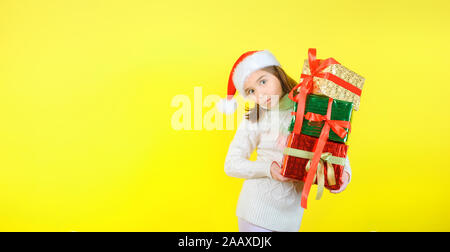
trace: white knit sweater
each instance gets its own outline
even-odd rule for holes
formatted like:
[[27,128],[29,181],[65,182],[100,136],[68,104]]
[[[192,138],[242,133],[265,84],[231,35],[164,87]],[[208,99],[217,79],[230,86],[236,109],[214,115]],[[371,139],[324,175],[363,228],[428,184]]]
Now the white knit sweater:
[[[240,124],[230,145],[225,161],[225,172],[228,176],[246,179],[240,194],[237,206],[236,215],[253,224],[270,230],[279,231],[297,232],[300,228],[303,213],[303,209],[300,205],[303,182],[280,182],[271,178],[270,167],[273,160],[281,164],[283,156],[283,152],[288,134],[288,127],[291,121],[294,102],[284,95],[280,101],[279,106],[270,110],[265,110],[259,121],[254,123],[244,118]],[[347,156],[344,170],[351,174],[349,161]],[[257,161],[248,160],[256,147]]]

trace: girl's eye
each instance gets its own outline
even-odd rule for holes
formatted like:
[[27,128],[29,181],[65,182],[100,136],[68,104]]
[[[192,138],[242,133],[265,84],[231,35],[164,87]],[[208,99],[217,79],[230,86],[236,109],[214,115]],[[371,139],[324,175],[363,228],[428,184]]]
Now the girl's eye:
[[265,84],[266,80],[261,80],[260,82],[261,84]]
[[254,91],[255,90],[251,89],[249,90],[248,90],[247,94],[248,92],[248,96],[249,95],[253,93]]

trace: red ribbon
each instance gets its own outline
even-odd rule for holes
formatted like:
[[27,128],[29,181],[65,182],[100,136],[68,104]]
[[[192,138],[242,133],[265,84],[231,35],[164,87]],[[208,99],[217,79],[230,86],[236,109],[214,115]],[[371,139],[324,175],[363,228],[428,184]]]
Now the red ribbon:
[[[329,58],[324,60],[316,59],[316,49],[311,47],[308,51],[308,58],[309,66],[311,74],[309,75],[305,74],[301,74],[301,78],[303,78],[303,81],[294,87],[290,92],[288,96],[290,99],[298,103],[297,108],[296,114],[296,118],[299,118],[295,122],[293,132],[296,134],[300,134],[302,126],[303,121],[302,119],[304,114],[305,108],[306,98],[309,93],[312,93],[314,85],[313,78],[316,77],[325,79],[329,80],[342,87],[360,96],[361,94],[361,89],[358,88],[336,76],[328,72],[324,73],[323,70],[329,66],[333,64],[341,64],[332,58]],[[299,93],[294,97],[294,91],[298,89],[300,87]]]
[[307,112],[305,116],[306,119],[310,121],[325,121],[325,124],[329,124],[330,128],[341,138],[344,138],[347,134],[346,128],[350,129],[350,125],[351,126],[349,121],[333,120],[328,120],[326,116],[314,113],[308,112]]
[[345,137],[349,133],[344,129],[346,128],[350,129],[350,122],[346,121],[331,120],[331,111],[333,99],[329,97],[327,112],[325,116],[309,112],[305,116],[305,118],[311,121],[325,121],[324,125],[321,132],[320,136],[315,145],[313,149],[314,154],[311,163],[310,169],[307,174],[307,175],[302,192],[301,204],[302,208],[307,209],[307,200],[310,190],[323,150],[328,138],[329,134],[330,128],[341,138]]
[[[302,126],[303,121],[302,119],[304,114],[306,99],[307,95],[313,91],[314,83],[312,78],[317,77],[325,78],[325,73],[320,72],[327,67],[332,64],[340,64],[332,58],[330,58],[323,60],[316,59],[316,49],[311,47],[308,51],[308,56],[309,66],[311,74],[310,75],[304,74],[300,75],[302,79],[303,77],[303,81],[294,87],[289,94],[288,97],[292,100],[298,103],[296,114],[296,119],[293,131],[296,134],[300,134]],[[294,97],[293,95],[295,90],[296,90],[300,87],[299,93]]]

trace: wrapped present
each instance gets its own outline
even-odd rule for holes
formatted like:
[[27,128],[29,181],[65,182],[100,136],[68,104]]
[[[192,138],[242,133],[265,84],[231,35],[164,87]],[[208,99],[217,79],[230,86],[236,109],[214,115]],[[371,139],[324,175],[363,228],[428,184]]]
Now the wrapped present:
[[[294,113],[292,132],[289,139],[294,139],[303,132],[304,124],[306,124],[304,131],[317,136],[319,131],[320,134],[314,145],[312,152],[312,157],[308,165],[304,168],[306,173],[301,199],[301,206],[306,209],[307,205],[307,201],[311,186],[316,179],[316,174],[325,174],[324,167],[324,159],[328,160],[329,153],[323,152],[325,146],[331,139],[345,143],[350,129],[351,109],[359,109],[359,99],[364,79],[344,67],[336,66],[341,64],[331,57],[324,60],[316,59],[316,49],[310,48],[308,51],[308,62],[304,66],[304,73],[302,73],[300,83],[291,90],[288,97],[298,104]],[[347,119],[339,120],[332,116],[332,109],[335,103],[348,102],[347,105],[351,103],[350,113],[347,114]],[[322,106],[311,105],[311,111],[306,110],[307,102],[307,98],[312,97],[313,92],[328,96],[326,110],[325,114]],[[322,190],[325,185],[324,177],[317,176],[317,182]],[[287,164],[291,156],[286,155],[283,159],[287,159],[287,162],[283,161],[283,165]],[[291,151],[289,142],[285,151]],[[337,107],[335,116],[341,113]],[[318,81],[323,78],[325,82]],[[303,151],[301,155],[306,155]]]
[[[329,98],[321,95],[309,94],[306,99],[305,114],[309,112],[322,115],[326,115],[327,111],[328,103]],[[333,99],[332,104],[331,116],[331,120],[351,121],[353,104],[350,102],[338,100]],[[322,129],[324,125],[324,121],[313,122],[304,117],[302,117],[303,122],[302,125],[301,133],[307,135],[312,136],[319,137]],[[330,129],[329,138],[330,140],[345,143],[349,137],[347,133],[344,138],[339,137],[332,129]],[[295,115],[297,110],[298,104],[295,102],[293,116],[288,130],[292,132],[294,128],[295,122],[297,119]],[[350,129],[344,129],[348,132]]]
[[[301,206],[306,209],[307,205],[307,200],[311,186],[315,179],[317,174],[324,174],[322,162],[325,160],[330,160],[325,156],[329,155],[328,153],[324,154],[323,152],[326,144],[329,140],[330,129],[342,139],[349,133],[346,129],[350,129],[350,122],[341,120],[331,120],[332,106],[334,102],[333,98],[328,98],[326,114],[324,115],[311,112],[307,112],[304,116],[308,121],[315,122],[323,122],[323,126],[319,138],[315,142],[312,151],[312,157],[310,162],[305,166],[305,172],[307,172],[302,192],[301,201]],[[285,152],[288,153],[291,151],[291,145],[297,134],[294,125],[294,130],[290,135]],[[321,177],[317,176],[319,188],[317,200],[318,198],[319,200],[325,183],[322,175]],[[284,157],[282,170],[286,171],[286,166],[289,160],[290,155],[285,155]],[[299,119],[294,122],[302,121],[304,121]],[[328,161],[331,163],[335,161]]]
[[[317,77],[313,77],[312,93],[324,95],[336,99],[354,103],[353,110],[359,110],[361,92],[365,79],[361,76],[342,65],[338,63],[336,64],[331,64],[322,70],[325,78]],[[303,66],[302,75],[300,80],[301,82],[303,78],[311,75],[311,71],[308,58],[306,59]]]
[[[283,155],[282,172],[282,176],[305,181],[307,173],[309,169],[314,154],[313,150],[318,138],[302,134],[298,135],[291,134],[288,140],[288,147],[284,149]],[[348,144],[327,141],[324,147],[319,163],[319,167],[316,173],[316,177],[314,180],[314,184],[319,184],[319,192],[323,191],[323,187],[332,190],[336,190],[340,188],[343,183],[342,176],[348,149]],[[319,196],[320,199],[321,192]]]
[[[336,98],[330,96],[335,93],[331,92],[325,91],[325,87],[328,85],[335,85],[340,86],[335,90],[341,90],[342,87],[352,93],[352,99],[348,98],[348,102],[355,102],[353,109],[357,110],[359,107],[359,97],[361,94],[361,90],[358,86],[362,87],[364,79],[358,83],[352,81],[357,77],[350,77],[349,71],[339,71],[340,77],[327,70],[334,69],[344,69],[337,66],[341,64],[331,57],[324,60],[316,59],[316,49],[311,47],[308,51],[308,62],[307,66],[304,66],[304,73],[301,74],[300,83],[293,88],[289,93],[289,98],[297,103],[298,107],[296,113],[296,118],[302,118],[304,114],[307,95],[311,93],[320,91],[321,93],[334,99]],[[293,130],[294,134],[300,134],[302,128],[303,120],[296,120]],[[319,79],[325,79],[322,81],[327,81],[327,85],[320,85],[317,84]],[[337,97],[338,100],[346,100],[347,95]]]

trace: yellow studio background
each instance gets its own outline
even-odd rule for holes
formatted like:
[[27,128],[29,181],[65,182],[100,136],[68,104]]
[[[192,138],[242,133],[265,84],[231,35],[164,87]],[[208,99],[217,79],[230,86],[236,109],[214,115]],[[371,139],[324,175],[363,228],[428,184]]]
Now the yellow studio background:
[[[353,0],[312,2],[308,1],[103,1],[97,0],[61,1],[53,0],[31,1],[1,0],[0,9],[0,231],[238,231],[235,207],[244,179],[230,178],[224,172],[224,159],[235,130],[176,130],[171,127],[172,116],[179,108],[170,104],[176,95],[187,95],[193,103],[195,87],[201,87],[203,98],[213,94],[225,96],[229,72],[236,59],[245,51],[268,49],[275,55],[289,75],[298,80],[309,47],[317,48],[318,58],[332,57],[366,78],[360,110],[354,113],[349,153],[353,179],[344,192],[337,195],[326,192],[320,202],[310,196],[300,231],[450,231],[450,169],[448,160],[450,136],[448,60],[450,56],[450,3],[446,1],[359,1]],[[213,109],[203,105],[202,115]],[[310,195],[316,195],[314,185]]]

